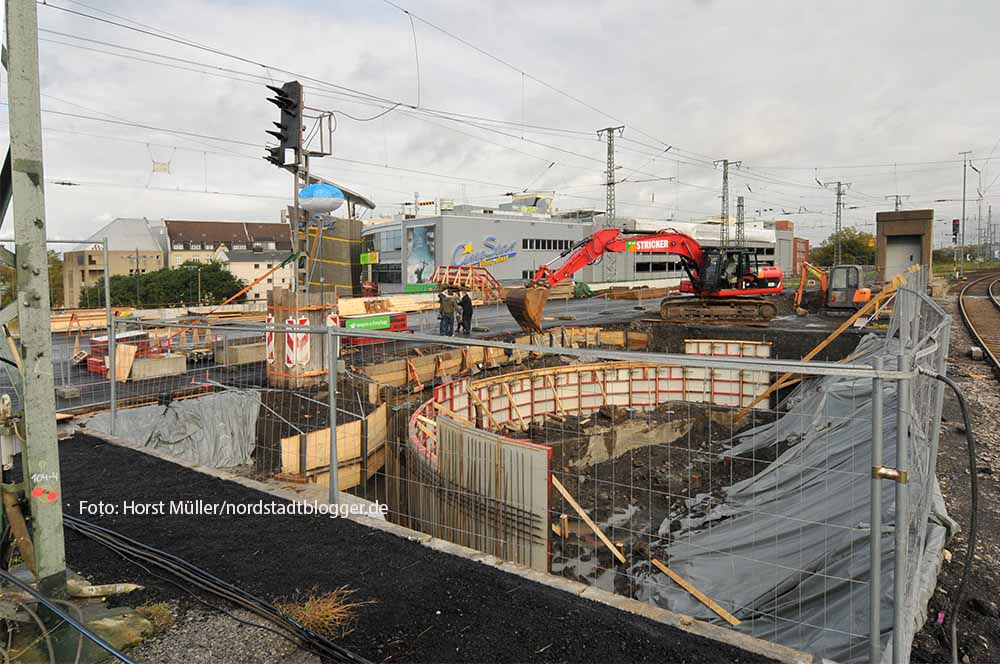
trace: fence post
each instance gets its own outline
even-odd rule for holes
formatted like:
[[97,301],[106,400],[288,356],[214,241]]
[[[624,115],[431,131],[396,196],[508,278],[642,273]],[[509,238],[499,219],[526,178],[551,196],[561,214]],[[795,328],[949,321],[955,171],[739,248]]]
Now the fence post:
[[[895,487],[894,575],[893,624],[893,663],[898,664],[905,664],[904,654],[905,644],[903,624],[908,618],[906,603],[908,548],[908,506],[909,493],[907,481],[910,462],[909,420],[911,413],[911,379],[903,378],[898,381],[897,392],[897,412],[896,469],[899,474]],[[898,370],[909,371],[912,365],[910,351],[901,344],[898,360]],[[904,320],[901,324],[901,330],[909,322]]]
[[108,238],[106,235],[103,239],[104,294],[108,333],[107,341],[110,417],[109,433],[115,436],[115,429],[117,410],[116,398],[115,361],[116,346],[115,339],[115,324],[113,312],[110,300],[110,277],[109,244]]
[[[872,437],[871,460],[872,468],[870,506],[871,510],[870,523],[870,581],[869,594],[870,616],[869,630],[870,638],[869,661],[875,663],[879,661],[881,654],[880,631],[881,563],[882,510],[881,501],[881,482],[876,469],[881,468],[883,461],[883,422],[884,418],[883,381],[879,376],[872,379]],[[873,365],[876,371],[882,372],[884,363],[882,357],[876,357]]]
[[336,505],[339,501],[339,472],[337,434],[337,406],[336,391],[338,374],[339,336],[335,335],[333,327],[328,327],[327,334],[326,352],[328,363],[328,398],[330,433],[329,448],[329,472],[328,503]]

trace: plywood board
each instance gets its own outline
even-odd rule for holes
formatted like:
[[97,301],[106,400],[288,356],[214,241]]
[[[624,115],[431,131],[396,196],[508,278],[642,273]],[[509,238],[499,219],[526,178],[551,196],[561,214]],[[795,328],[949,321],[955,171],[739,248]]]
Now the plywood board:
[[[338,464],[361,458],[361,420],[337,425],[337,452]],[[329,446],[330,438],[329,428],[306,433],[307,457],[307,471],[329,466],[330,458]],[[281,464],[282,472],[288,474],[299,474],[300,438],[296,435],[281,439]]]
[[115,346],[115,381],[126,381],[130,375],[135,356],[138,349],[135,345],[120,343]]

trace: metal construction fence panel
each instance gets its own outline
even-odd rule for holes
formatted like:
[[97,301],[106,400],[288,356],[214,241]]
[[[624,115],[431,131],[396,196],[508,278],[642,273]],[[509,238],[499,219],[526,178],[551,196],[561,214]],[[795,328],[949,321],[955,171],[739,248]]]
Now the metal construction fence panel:
[[[153,355],[137,375],[134,360],[116,386],[115,417],[91,420],[96,427],[134,420],[119,436],[141,432],[141,443],[176,450],[235,450],[235,472],[320,492],[338,501],[340,490],[387,505],[390,521],[497,556],[842,661],[905,660],[926,591],[927,551],[940,540],[934,461],[943,394],[936,380],[915,370],[943,372],[950,321],[916,280],[898,293],[888,335],[866,335],[856,351],[839,363],[769,359],[759,346],[692,339],[687,354],[654,353],[642,332],[591,328],[567,328],[490,340],[288,325],[120,322],[118,333],[141,330],[186,352],[184,365]],[[220,418],[215,427],[196,426],[234,403],[209,401],[231,394],[244,416]],[[802,381],[752,405],[777,377],[794,374]],[[876,476],[873,469],[908,471],[908,484]],[[324,370],[304,371],[303,353],[323,359]],[[284,353],[271,352],[276,344],[290,344]]]

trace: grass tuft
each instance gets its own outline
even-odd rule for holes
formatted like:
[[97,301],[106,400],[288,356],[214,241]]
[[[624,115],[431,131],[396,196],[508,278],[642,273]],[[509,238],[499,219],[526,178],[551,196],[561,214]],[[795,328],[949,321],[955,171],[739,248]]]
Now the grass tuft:
[[319,594],[314,590],[308,593],[298,601],[276,603],[277,607],[282,613],[298,622],[311,631],[319,635],[330,638],[338,638],[346,635],[355,621],[359,608],[373,602],[369,601],[352,601],[354,590],[344,586],[331,592]]
[[137,612],[151,622],[155,633],[160,634],[172,627],[176,620],[170,605],[164,602],[145,604],[137,608]]

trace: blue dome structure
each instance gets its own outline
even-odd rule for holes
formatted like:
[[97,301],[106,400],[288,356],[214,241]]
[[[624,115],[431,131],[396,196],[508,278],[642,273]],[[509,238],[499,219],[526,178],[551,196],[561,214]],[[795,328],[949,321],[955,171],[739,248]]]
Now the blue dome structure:
[[299,195],[299,205],[311,214],[321,214],[331,212],[340,208],[345,201],[345,195],[339,188],[325,183],[318,183],[309,185],[301,189]]

